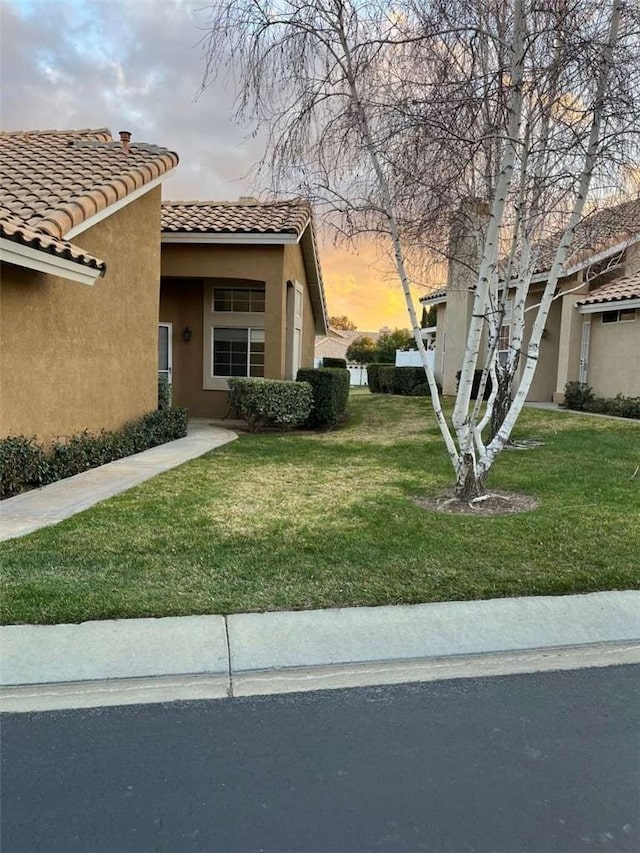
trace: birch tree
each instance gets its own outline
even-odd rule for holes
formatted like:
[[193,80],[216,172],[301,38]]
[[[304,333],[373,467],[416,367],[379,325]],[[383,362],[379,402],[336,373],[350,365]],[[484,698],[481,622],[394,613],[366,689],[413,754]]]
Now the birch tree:
[[[429,386],[434,414],[453,468],[457,498],[482,501],[489,471],[510,437],[531,386],[546,322],[576,227],[590,204],[613,190],[622,172],[636,161],[640,122],[638,5],[617,0],[396,0],[220,0],[211,7],[203,44],[206,60],[205,85],[227,71],[238,87],[238,115],[266,131],[266,154],[260,166],[280,189],[308,197],[342,235],[366,234],[389,241],[411,326]],[[417,249],[446,253],[447,233],[462,202],[480,198],[488,211],[482,230],[478,229],[473,304],[459,386],[450,423],[446,417],[423,342],[412,295],[407,256]],[[543,251],[554,256],[525,347],[526,300]],[[480,368],[483,386],[490,376],[493,388],[485,408],[471,397],[474,374]],[[508,303],[512,336],[506,359],[498,358],[498,343]]]

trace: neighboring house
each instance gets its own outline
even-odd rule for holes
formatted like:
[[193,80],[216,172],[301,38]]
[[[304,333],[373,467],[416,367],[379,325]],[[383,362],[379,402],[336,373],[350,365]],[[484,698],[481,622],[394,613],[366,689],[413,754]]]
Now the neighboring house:
[[302,202],[261,203],[248,197],[235,202],[193,201],[169,201],[162,204],[162,270],[160,304],[160,366],[171,377],[174,403],[188,407],[191,416],[223,417],[228,413],[228,378],[237,377],[295,378],[299,367],[313,367],[315,335],[327,333],[325,298],[310,208]]
[[[527,400],[563,402],[565,385],[569,381],[587,382],[598,396],[612,397],[619,393],[629,396],[640,396],[640,199],[600,210],[586,217],[577,228],[547,321],[541,344],[539,361]],[[474,294],[474,275],[468,264],[454,262],[450,262],[447,287],[420,299],[423,305],[437,305],[435,372],[445,394],[456,394],[456,374],[461,368]],[[527,308],[537,305],[551,266],[556,240],[550,240],[542,248],[527,303]],[[506,357],[511,337],[508,302],[499,345],[499,357]],[[531,327],[531,320],[525,328],[524,349],[528,343]],[[468,243],[461,251],[469,255]],[[452,256],[456,258],[456,248],[452,245]]]
[[108,130],[0,132],[1,169],[0,184],[0,435],[33,434],[43,441],[85,430],[113,429],[157,407],[158,309],[160,277],[160,184],[179,162],[176,153],[151,145],[131,142],[127,131],[115,142]]
[[[350,345],[357,339],[366,337],[372,339],[375,343],[382,333],[391,331],[386,327],[377,332],[336,329],[330,326],[325,335],[316,337],[315,346],[315,366],[322,366],[322,358],[341,358],[347,360],[347,351]],[[368,385],[366,366],[356,362],[348,362],[347,366],[350,373],[350,384],[354,386]]]

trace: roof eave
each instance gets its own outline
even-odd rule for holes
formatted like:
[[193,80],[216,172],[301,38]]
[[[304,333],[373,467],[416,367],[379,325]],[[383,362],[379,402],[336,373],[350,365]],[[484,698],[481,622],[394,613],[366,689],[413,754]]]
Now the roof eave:
[[258,232],[231,232],[171,231],[162,230],[161,235],[161,243],[166,244],[248,245],[296,245],[302,237],[296,233]]
[[606,299],[596,302],[590,302],[586,304],[575,304],[580,314],[600,313],[609,310],[617,310],[621,308],[624,310],[630,310],[636,308],[640,308],[640,297],[619,297]]
[[92,286],[98,278],[104,275],[106,267],[96,268],[80,261],[76,261],[56,255],[41,249],[35,249],[18,242],[4,238],[0,238],[0,260],[7,263],[56,276],[87,285]]
[[300,238],[300,242],[314,315],[316,335],[327,335],[329,327],[328,317],[324,287],[317,250],[315,234],[312,220],[309,220]]

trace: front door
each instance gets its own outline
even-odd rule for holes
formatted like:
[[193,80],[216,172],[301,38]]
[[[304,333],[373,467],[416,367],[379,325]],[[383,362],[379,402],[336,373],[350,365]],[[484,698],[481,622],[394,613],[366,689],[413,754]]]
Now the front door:
[[159,323],[158,328],[158,370],[159,376],[165,376],[170,385],[172,381],[172,323]]

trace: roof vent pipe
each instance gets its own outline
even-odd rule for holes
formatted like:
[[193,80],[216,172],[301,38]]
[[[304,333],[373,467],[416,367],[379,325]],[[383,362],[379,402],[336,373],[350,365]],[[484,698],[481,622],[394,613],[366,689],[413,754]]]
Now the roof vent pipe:
[[119,131],[120,140],[122,145],[123,152],[128,155],[130,148],[131,132],[122,130],[123,131]]

